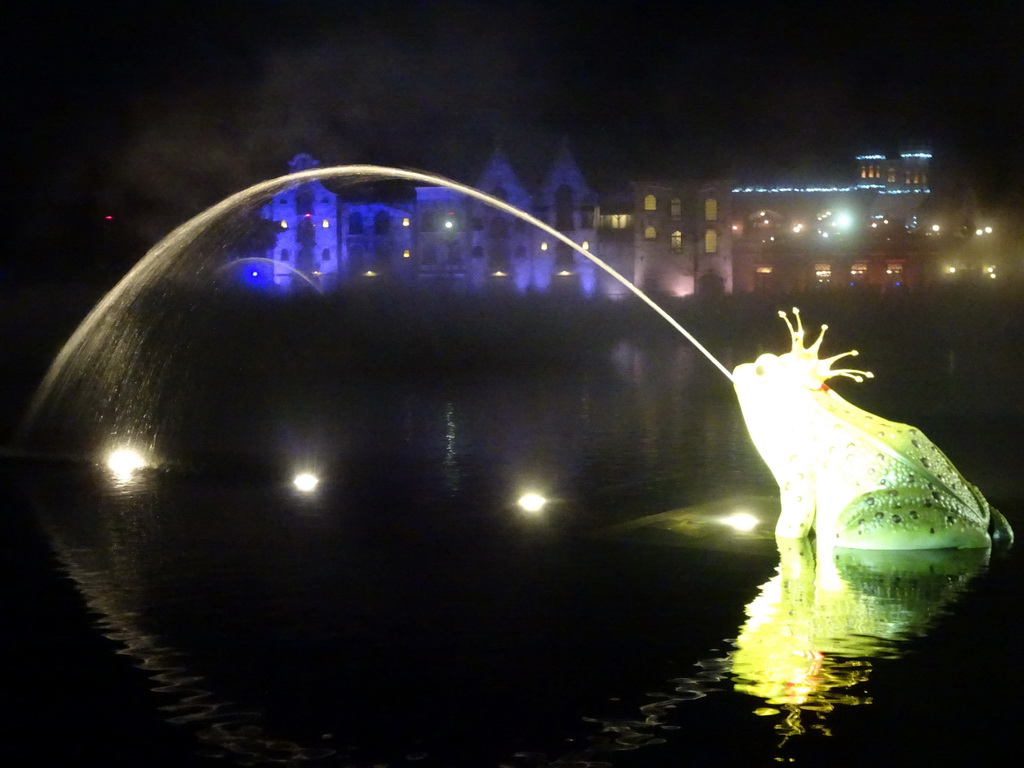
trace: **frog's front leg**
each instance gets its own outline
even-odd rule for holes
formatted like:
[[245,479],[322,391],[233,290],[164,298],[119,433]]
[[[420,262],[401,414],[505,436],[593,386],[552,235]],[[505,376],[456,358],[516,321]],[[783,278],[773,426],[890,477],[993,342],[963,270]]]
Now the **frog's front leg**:
[[809,467],[797,465],[797,457],[793,457],[790,462],[791,468],[786,471],[777,472],[776,476],[780,489],[780,500],[781,510],[775,532],[777,537],[788,538],[800,538],[807,537],[815,523],[816,509],[817,508],[814,473]]

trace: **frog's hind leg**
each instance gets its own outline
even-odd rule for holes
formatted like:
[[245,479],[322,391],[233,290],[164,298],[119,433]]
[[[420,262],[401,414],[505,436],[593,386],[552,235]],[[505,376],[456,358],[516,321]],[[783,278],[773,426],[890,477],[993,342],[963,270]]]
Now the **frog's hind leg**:
[[834,534],[834,546],[862,549],[927,549],[988,547],[991,541],[985,528],[964,514],[953,497],[920,488],[891,488],[875,490],[856,497],[839,514]]

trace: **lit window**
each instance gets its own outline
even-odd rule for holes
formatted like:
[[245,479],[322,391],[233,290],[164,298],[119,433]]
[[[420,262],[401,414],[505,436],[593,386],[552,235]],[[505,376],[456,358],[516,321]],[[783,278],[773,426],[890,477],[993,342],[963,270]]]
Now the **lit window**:
[[410,250],[406,249],[403,252],[403,258],[410,258]]
[[649,211],[653,211],[657,210],[657,198],[652,194],[647,194],[644,199],[644,210]]
[[887,183],[896,183],[896,168],[889,167],[887,173]]
[[820,283],[830,283],[832,274],[831,269],[831,265],[827,263],[818,263],[814,265],[816,279]]
[[679,253],[682,251],[682,233],[678,230],[671,233],[670,240],[671,248],[674,252]]
[[718,215],[718,211],[717,200],[713,198],[709,198],[705,200],[704,208],[705,212],[705,221],[717,221]]
[[282,229],[287,229],[288,225],[286,220],[281,220],[280,225]]
[[758,274],[771,274],[773,271],[773,267],[769,265],[760,265],[755,267],[755,272]]
[[589,242],[587,241],[583,241],[581,245],[582,249],[585,250],[589,250]]
[[410,220],[407,216],[402,219],[402,226],[405,227],[409,227],[410,225]]
[[867,270],[867,263],[856,263],[851,266],[850,272],[851,276],[862,276],[866,274]]
[[713,254],[717,253],[718,247],[718,240],[717,231],[713,229],[708,229],[705,233],[705,253],[709,254]]
[[548,250],[548,244],[546,241],[541,243],[540,248],[543,252]]
[[322,222],[322,228],[329,228],[330,224],[328,219],[324,218]]
[[653,226],[649,226],[644,229],[644,238],[648,240],[656,239],[657,235],[656,230]]
[[682,214],[682,204],[680,198],[672,198],[670,202],[670,212],[672,219],[677,220],[681,218]]

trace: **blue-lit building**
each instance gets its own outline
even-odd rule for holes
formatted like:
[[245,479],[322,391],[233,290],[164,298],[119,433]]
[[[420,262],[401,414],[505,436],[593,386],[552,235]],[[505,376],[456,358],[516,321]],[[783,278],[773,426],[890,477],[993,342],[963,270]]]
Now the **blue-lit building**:
[[[495,289],[525,292],[568,291],[588,296],[622,291],[620,286],[566,244],[506,213],[441,186],[418,186],[403,198],[343,198],[315,180],[277,194],[262,210],[263,218],[275,223],[276,241],[271,253],[275,285],[288,289],[298,278],[326,289],[349,281],[370,280],[444,284],[470,291]],[[567,146],[563,142],[543,180],[531,190],[522,184],[502,150],[495,151],[474,186],[531,214],[590,250],[598,241],[599,197],[589,186]],[[317,168],[317,161],[305,153],[292,158],[288,168],[293,172]],[[629,265],[619,264],[615,267],[629,272]]]

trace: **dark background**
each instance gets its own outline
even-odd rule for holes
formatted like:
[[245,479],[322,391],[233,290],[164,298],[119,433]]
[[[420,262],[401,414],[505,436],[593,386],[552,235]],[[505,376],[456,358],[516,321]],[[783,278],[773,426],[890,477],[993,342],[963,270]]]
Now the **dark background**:
[[57,278],[92,274],[113,244],[137,257],[172,227],[234,191],[286,171],[286,160],[299,151],[310,151],[325,164],[362,162],[418,168],[473,182],[494,146],[504,146],[527,183],[546,167],[559,140],[566,136],[592,185],[605,192],[640,177],[818,178],[846,173],[852,155],[925,145],[935,153],[937,165],[974,186],[982,205],[1017,208],[1024,153],[1019,140],[1022,111],[1022,15],[1013,3],[984,2],[940,7],[925,3],[622,2],[618,0],[497,0],[493,2],[208,0],[201,2],[109,2],[64,7],[40,4],[4,11],[3,65],[6,145],[3,190],[9,236],[0,267],[6,276]]

